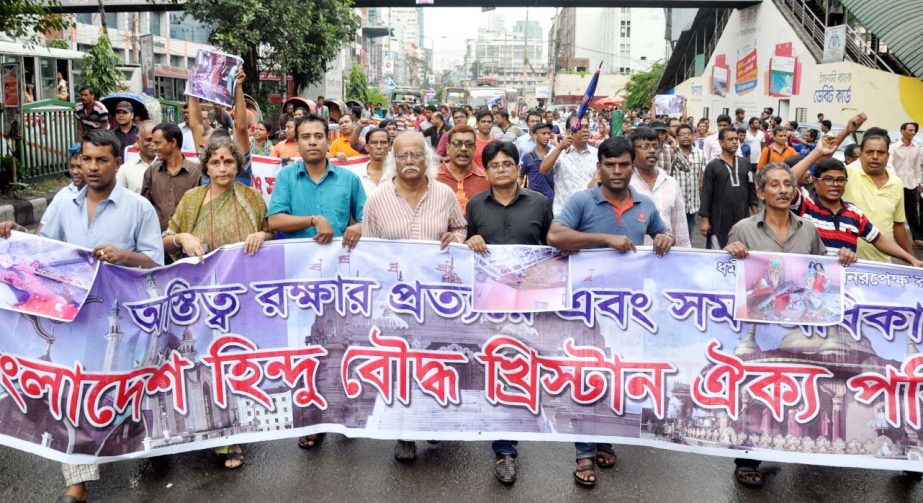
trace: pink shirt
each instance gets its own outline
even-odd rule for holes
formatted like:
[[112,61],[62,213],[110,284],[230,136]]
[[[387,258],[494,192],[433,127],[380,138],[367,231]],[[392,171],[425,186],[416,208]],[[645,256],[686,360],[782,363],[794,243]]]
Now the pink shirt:
[[467,230],[467,224],[455,195],[451,188],[430,178],[425,192],[416,208],[412,208],[398,193],[393,180],[382,181],[379,186],[367,199],[363,210],[362,231],[363,236],[385,239],[398,240],[412,239],[416,240],[439,241],[445,232],[452,232],[456,242],[464,242]]

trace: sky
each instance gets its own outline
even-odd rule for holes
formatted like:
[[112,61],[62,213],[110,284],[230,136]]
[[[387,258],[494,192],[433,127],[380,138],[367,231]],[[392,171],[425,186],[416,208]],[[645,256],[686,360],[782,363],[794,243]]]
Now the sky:
[[[526,8],[502,8],[483,13],[480,7],[465,8],[434,7],[422,9],[424,13],[424,43],[426,47],[432,47],[434,54],[434,68],[438,71],[450,68],[464,59],[466,40],[476,38],[479,27],[487,27],[488,16],[495,13],[503,15],[506,28],[510,31],[515,22],[526,17]],[[544,42],[547,43],[548,31],[551,27],[556,8],[528,8],[529,19],[539,21],[542,28]]]

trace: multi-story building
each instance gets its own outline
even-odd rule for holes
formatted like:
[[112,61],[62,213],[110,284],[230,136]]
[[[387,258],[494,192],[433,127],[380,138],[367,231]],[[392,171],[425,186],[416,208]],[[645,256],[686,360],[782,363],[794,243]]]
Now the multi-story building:
[[422,9],[414,8],[361,8],[362,23],[361,62],[366,68],[369,84],[385,89],[391,80],[398,86],[415,86],[423,83],[421,63],[425,60],[423,50]]
[[613,74],[627,74],[648,69],[652,64],[666,57],[664,37],[666,20],[664,9],[632,9],[626,8],[580,9],[579,17],[575,8],[563,8],[558,11],[553,22],[549,44],[549,63],[556,70],[593,70],[602,62],[602,73]]
[[502,17],[496,15],[488,18],[488,27],[479,29],[477,38],[469,40],[463,66],[470,71],[473,79],[489,79],[498,87],[516,89],[524,96],[534,95],[535,87],[546,83],[548,70],[545,54],[545,46],[540,25],[535,21],[518,20],[512,31],[507,30]]

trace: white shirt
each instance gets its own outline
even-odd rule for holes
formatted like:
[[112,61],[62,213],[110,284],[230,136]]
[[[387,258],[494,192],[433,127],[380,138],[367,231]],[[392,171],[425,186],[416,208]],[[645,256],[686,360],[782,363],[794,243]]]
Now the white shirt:
[[570,147],[559,155],[554,167],[555,196],[553,203],[553,212],[556,216],[563,210],[567,199],[577,192],[587,189],[590,182],[596,176],[598,158],[597,149],[587,144],[586,150],[578,151],[576,147]]
[[123,187],[135,193],[140,194],[143,182],[143,178],[145,173],[151,165],[139,157],[133,161],[122,164],[116,174],[116,182]]
[[[691,244],[686,216],[686,209],[682,189],[677,180],[664,172],[663,170],[657,169],[658,174],[652,190],[636,169],[630,183],[631,189],[650,198],[658,209],[661,218],[675,238],[675,246],[690,248]],[[649,236],[645,236],[644,245],[651,245],[653,241]]]
[[902,141],[898,141],[890,146],[890,163],[892,164],[897,175],[903,184],[905,189],[912,190],[921,184],[921,148],[911,142],[910,145],[905,146]]
[[[719,133],[714,133],[703,140],[703,144],[701,148],[705,156],[705,162],[707,163],[721,155],[722,151],[718,137]],[[736,155],[738,156],[742,156],[742,154],[739,145]],[[757,163],[758,159],[759,155],[757,155]],[[751,156],[752,158],[752,151]]]
[[177,126],[181,129],[183,136],[183,143],[181,149],[184,152],[197,152],[191,128],[184,121]]
[[758,164],[761,153],[763,144],[765,140],[765,135],[759,128],[751,137],[751,131],[748,127],[745,141],[750,147],[750,160],[751,164]]

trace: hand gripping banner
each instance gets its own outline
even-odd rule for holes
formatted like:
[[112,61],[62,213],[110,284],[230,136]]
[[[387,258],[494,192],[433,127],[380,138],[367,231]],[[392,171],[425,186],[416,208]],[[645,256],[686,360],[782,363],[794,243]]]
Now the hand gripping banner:
[[[60,276],[43,274],[58,254],[31,256],[29,268],[5,254],[3,266],[21,279],[0,287],[0,443],[64,462],[103,462],[295,436],[324,431],[362,437],[454,440],[609,441],[726,456],[803,463],[922,471],[923,354],[918,350],[923,332],[923,273],[911,268],[862,263],[840,272],[819,259],[783,255],[754,262],[763,271],[718,252],[673,250],[662,259],[645,250],[624,255],[610,250],[585,251],[565,257],[545,247],[491,247],[491,255],[477,260],[467,248],[429,243],[364,240],[353,250],[306,241],[270,241],[252,258],[237,245],[216,250],[201,264],[183,262],[150,271],[101,264],[81,308]],[[49,289],[80,310],[70,322],[27,309]],[[797,320],[817,312],[840,320],[831,324],[801,324]],[[737,297],[747,304],[748,322],[735,317]],[[739,274],[746,274],[743,298],[735,290]],[[44,290],[28,290],[37,281]]]

